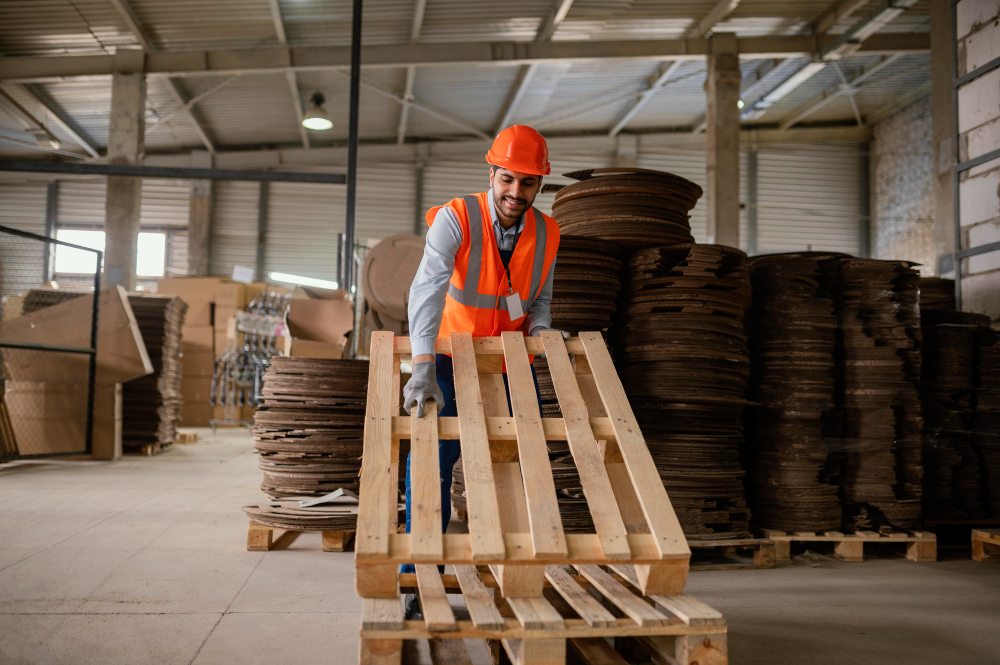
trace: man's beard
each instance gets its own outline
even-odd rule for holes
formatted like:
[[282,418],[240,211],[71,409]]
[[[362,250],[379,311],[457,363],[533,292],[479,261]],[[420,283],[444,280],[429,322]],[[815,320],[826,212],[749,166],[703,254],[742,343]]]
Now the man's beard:
[[[502,196],[496,193],[494,196],[496,209],[509,217],[518,217],[525,212],[528,207],[532,204],[524,199]],[[511,208],[512,202],[517,206],[514,210],[513,214],[508,214],[507,210]]]

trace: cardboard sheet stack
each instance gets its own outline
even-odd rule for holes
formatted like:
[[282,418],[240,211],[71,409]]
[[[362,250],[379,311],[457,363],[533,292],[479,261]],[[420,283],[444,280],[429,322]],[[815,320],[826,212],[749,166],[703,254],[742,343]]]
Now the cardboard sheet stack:
[[369,366],[368,361],[285,357],[275,357],[267,371],[263,390],[264,400],[255,415],[254,436],[256,450],[261,454],[260,467],[263,472],[262,490],[274,498],[301,496],[321,496],[341,487],[358,492],[363,439],[364,417]]
[[607,329],[611,325],[621,287],[621,250],[613,244],[600,240],[563,234],[560,241],[553,281],[553,296],[550,307],[553,327],[576,334],[582,331],[599,331]]
[[838,256],[813,254],[769,254],[751,259],[749,265],[754,300],[747,326],[750,338],[752,379],[748,396],[753,405],[748,410],[747,470],[754,523],[758,527],[793,532],[838,530],[842,522],[836,474],[832,464],[828,442],[830,419],[835,405],[836,375],[837,317],[833,306]]
[[180,388],[181,376],[181,333],[187,307],[183,300],[175,297],[132,295],[129,299],[155,372],[123,384],[123,446],[126,450],[139,448],[148,444],[168,444],[175,441],[182,401]]
[[841,378],[838,399],[843,415],[842,445],[843,451],[842,501],[845,531],[908,529],[920,526],[923,466],[922,461],[922,423],[919,387],[921,367],[920,342],[919,275],[909,262],[851,258],[839,260],[838,306],[841,335]]
[[974,379],[974,391],[973,446],[982,458],[983,481],[988,515],[992,519],[1000,519],[1000,332],[989,328],[983,328],[977,333],[975,354],[976,362],[976,371]]
[[746,385],[749,375],[749,358],[743,320],[750,303],[750,283],[743,251],[720,245],[685,244],[634,251],[626,261],[617,323],[611,332],[616,367],[658,469],[687,536],[705,538],[747,537],[750,517],[745,500],[739,452],[743,442],[742,424]]

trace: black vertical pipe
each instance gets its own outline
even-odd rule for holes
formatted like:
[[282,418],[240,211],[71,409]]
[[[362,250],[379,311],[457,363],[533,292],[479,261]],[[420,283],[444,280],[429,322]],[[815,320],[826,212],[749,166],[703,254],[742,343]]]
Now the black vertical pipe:
[[268,222],[269,183],[263,180],[259,185],[257,242],[256,253],[256,279],[259,281],[266,281],[265,268],[265,262]]
[[96,365],[98,337],[101,282],[103,263],[103,252],[96,252],[96,265],[94,279],[94,291],[92,305],[92,313],[90,337],[90,347],[93,351],[89,358],[85,445],[86,454],[93,454],[93,437],[97,363]]
[[344,290],[352,291],[354,273],[355,215],[356,203],[359,115],[362,10],[362,0],[353,0],[351,49],[350,96],[347,185],[345,227],[341,283]]
[[[53,240],[56,236],[56,225],[58,206],[58,195],[59,181],[54,181],[47,184],[47,196],[45,226],[45,235]],[[44,243],[43,268],[43,273],[42,278],[43,283],[49,283],[53,278],[53,269],[54,255],[52,243]]]

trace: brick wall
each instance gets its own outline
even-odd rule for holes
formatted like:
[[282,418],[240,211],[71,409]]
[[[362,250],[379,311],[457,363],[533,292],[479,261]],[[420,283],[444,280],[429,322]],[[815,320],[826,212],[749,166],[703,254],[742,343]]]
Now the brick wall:
[[872,156],[871,161],[873,177],[872,242],[874,258],[918,261],[922,274],[935,275],[937,260],[933,234],[933,195],[932,174],[933,152],[930,95],[918,100],[873,126]]
[[[995,69],[960,87],[958,96],[959,158],[964,161],[1000,148],[1000,69]],[[1000,241],[1000,159],[985,163],[962,174],[959,183],[961,210],[962,249]],[[1000,0],[963,0],[957,7],[958,61],[959,74],[963,75],[1000,56]],[[962,286],[964,310],[987,314],[995,320],[1000,320],[1000,250],[963,260]]]

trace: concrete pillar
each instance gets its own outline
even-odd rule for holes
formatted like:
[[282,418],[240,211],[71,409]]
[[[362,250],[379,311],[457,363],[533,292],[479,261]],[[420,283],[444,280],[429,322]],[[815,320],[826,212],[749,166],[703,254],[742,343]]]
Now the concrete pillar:
[[707,235],[709,243],[717,243],[735,247],[739,247],[739,132],[740,128],[738,103],[740,96],[740,72],[736,36],[731,33],[717,33],[710,38],[710,54],[708,58],[706,88],[707,97],[706,126]]
[[[931,90],[932,135],[933,145],[933,189],[934,223],[933,232],[938,264],[935,268],[935,274],[950,273],[951,255],[955,249],[953,168],[955,157],[956,120],[954,114],[952,91],[955,62],[951,0],[930,0]],[[941,270],[941,260],[944,256],[945,270]]]
[[[212,180],[192,180],[190,189],[188,233],[188,274],[194,276],[209,275],[212,202]],[[212,156],[207,150],[191,151],[191,168],[213,168]]]
[[[141,163],[144,152],[144,110],[146,95],[146,83],[143,71],[144,57],[142,50],[119,49],[115,56],[118,73],[112,75],[112,91],[107,158],[109,164],[137,165]],[[107,181],[105,230],[106,234],[106,247],[104,259],[104,277],[106,285],[121,284],[128,290],[134,290],[141,201],[142,178],[123,176],[108,176]]]

